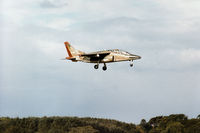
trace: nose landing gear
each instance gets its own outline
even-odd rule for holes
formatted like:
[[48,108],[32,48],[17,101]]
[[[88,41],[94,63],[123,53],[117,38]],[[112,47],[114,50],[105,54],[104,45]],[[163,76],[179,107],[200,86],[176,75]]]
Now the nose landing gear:
[[130,67],[133,67],[133,59],[130,64]]

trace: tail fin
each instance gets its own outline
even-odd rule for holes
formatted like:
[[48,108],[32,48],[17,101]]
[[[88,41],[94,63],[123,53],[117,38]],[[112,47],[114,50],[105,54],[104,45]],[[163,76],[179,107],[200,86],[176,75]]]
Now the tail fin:
[[71,46],[69,42],[65,41],[67,42],[64,42],[66,48],[68,53],[69,57],[72,57],[77,56],[84,53],[84,52],[77,50],[73,47]]

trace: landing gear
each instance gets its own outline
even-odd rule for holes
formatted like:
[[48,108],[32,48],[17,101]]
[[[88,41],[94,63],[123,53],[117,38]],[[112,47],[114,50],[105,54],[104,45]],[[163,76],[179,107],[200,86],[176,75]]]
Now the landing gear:
[[104,65],[102,69],[105,71],[106,69],[107,71],[107,67],[105,63],[104,64]]
[[[104,66],[102,68],[104,71],[107,70],[107,67],[105,63],[104,62]],[[98,62],[95,66],[94,64],[94,68],[97,69],[99,68],[99,64]]]
[[133,59],[131,63],[130,62],[130,67],[133,67]]
[[97,65],[94,65],[95,70],[96,69],[100,68],[99,67],[98,63]]

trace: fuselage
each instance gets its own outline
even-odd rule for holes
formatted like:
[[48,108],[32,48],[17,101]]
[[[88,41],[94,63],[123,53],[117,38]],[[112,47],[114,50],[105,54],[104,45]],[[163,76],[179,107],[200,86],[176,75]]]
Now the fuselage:
[[[79,55],[76,57],[77,61],[80,61],[88,63],[110,63],[114,62],[129,61],[140,59],[141,57],[137,55],[131,54],[125,51],[117,49],[113,49],[115,50],[107,50],[94,52],[98,54],[96,55],[96,56],[91,57]],[[103,53],[105,52],[109,52],[111,53],[107,55],[101,59],[102,58],[98,58],[100,57],[97,55]]]

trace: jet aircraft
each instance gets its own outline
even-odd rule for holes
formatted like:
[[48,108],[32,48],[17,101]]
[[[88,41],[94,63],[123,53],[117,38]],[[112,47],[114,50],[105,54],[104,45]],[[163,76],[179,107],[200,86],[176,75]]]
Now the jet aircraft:
[[107,68],[106,63],[116,62],[127,61],[131,61],[130,66],[133,67],[133,60],[141,59],[141,56],[136,55],[128,53],[128,52],[117,49],[109,50],[100,51],[88,53],[86,53],[76,49],[70,45],[70,43],[66,41],[67,42],[64,42],[66,49],[68,53],[69,57],[64,58],[73,62],[76,62],[81,61],[87,63],[95,63],[94,68],[97,69],[99,68],[99,64],[102,63],[105,65],[102,68],[104,71],[108,69]]

